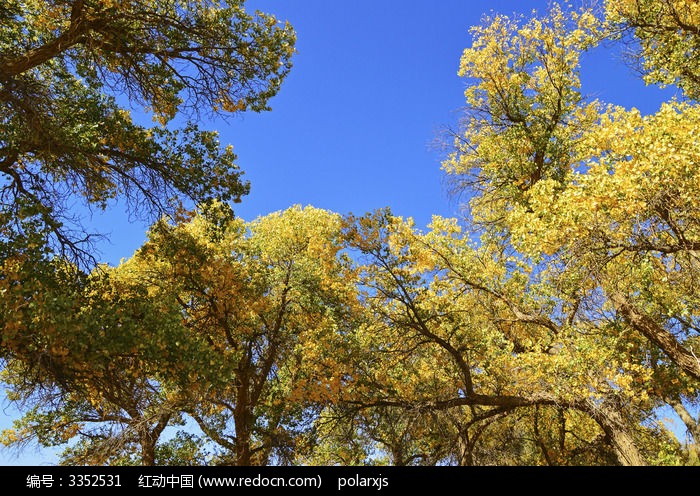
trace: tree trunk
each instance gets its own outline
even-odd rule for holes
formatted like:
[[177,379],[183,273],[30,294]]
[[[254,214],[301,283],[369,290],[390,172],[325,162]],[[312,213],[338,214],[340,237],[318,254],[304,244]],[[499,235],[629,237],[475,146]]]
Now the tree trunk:
[[457,440],[458,454],[458,459],[457,461],[460,466],[474,466],[473,453],[473,447],[469,435],[468,428],[463,428],[465,429],[460,429]]
[[611,292],[609,297],[618,312],[631,326],[660,348],[672,361],[693,378],[700,379],[700,362],[696,356],[679,342],[676,337],[631,303],[626,296],[619,292]]
[[251,427],[250,416],[247,411],[247,404],[237,404],[234,416],[236,439],[236,466],[250,466],[252,461],[251,448],[250,444],[251,440]]
[[614,451],[620,464],[624,466],[646,466],[647,464],[645,460],[637,448],[636,443],[632,435],[627,428],[623,418],[619,412],[613,408],[604,404],[595,404],[589,400],[585,408],[612,441]]
[[670,405],[679,416],[683,422],[693,439],[693,444],[692,448],[697,458],[700,459],[700,424],[687,410],[679,398],[666,398],[666,402]]
[[146,429],[140,435],[141,458],[141,462],[142,466],[155,466],[156,457],[155,453],[156,449],[156,438]]

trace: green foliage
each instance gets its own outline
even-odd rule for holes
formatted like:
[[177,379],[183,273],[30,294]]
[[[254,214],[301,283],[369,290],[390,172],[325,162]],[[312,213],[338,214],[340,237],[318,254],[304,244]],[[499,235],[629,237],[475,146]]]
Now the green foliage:
[[[117,2],[110,0],[9,1],[0,12],[3,20],[0,35],[0,194],[0,210],[10,221],[1,236],[11,238],[23,235],[19,223],[30,216],[47,227],[53,247],[84,260],[90,255],[80,243],[86,235],[78,235],[68,204],[78,196],[86,206],[104,209],[116,199],[136,214],[146,217],[177,210],[183,202],[201,203],[209,199],[238,201],[248,190],[231,147],[221,147],[215,132],[199,130],[195,119],[202,113],[218,114],[265,110],[290,68],[296,38],[290,25],[280,25],[271,15],[246,13],[243,1],[177,0],[168,1],[136,0]],[[159,125],[149,128],[134,122],[123,106],[123,98],[151,113]],[[185,123],[178,127],[167,126],[178,114]]]

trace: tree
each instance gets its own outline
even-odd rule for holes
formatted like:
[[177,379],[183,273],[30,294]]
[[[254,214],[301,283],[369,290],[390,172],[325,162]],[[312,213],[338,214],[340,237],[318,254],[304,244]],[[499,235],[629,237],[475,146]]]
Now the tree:
[[592,154],[588,170],[572,179],[566,190],[554,201],[543,199],[538,191],[537,198],[548,211],[546,218],[541,211],[532,212],[543,231],[521,235],[532,243],[549,244],[548,252],[563,250],[562,256],[573,257],[585,266],[603,288],[622,318],[657,346],[688,375],[700,380],[700,367],[692,349],[695,341],[697,304],[693,282],[697,276],[698,219],[695,213],[699,204],[696,182],[697,143],[691,138],[700,122],[697,107],[684,104],[667,104],[655,115],[643,117],[635,110],[611,109],[602,116],[600,124],[591,130],[582,144]]
[[175,223],[159,222],[150,230],[149,241],[120,270],[134,271],[157,294],[176,299],[185,326],[193,336],[207,342],[207,354],[212,357],[208,382],[202,382],[199,375],[180,393],[190,397],[183,411],[196,421],[202,431],[218,448],[217,463],[241,465],[276,464],[290,463],[303,454],[314,416],[336,395],[347,378],[338,364],[345,346],[343,337],[352,321],[354,299],[353,274],[340,250],[339,216],[319,209],[295,207],[263,217],[248,224],[232,217],[231,211],[221,203],[204,207],[192,220]]
[[[643,116],[638,112],[596,102],[585,104],[578,95],[578,52],[605,36],[617,36],[606,23],[585,12],[565,14],[556,6],[546,21],[532,20],[523,26],[497,16],[478,29],[473,47],[465,51],[462,61],[463,75],[475,78],[465,96],[475,111],[468,113],[463,131],[455,138],[455,152],[444,164],[448,173],[472,178],[461,184],[475,194],[471,204],[474,219],[484,230],[484,239],[499,239],[509,244],[541,279],[550,296],[561,302],[557,306],[575,321],[608,322],[594,327],[620,341],[619,356],[645,370],[653,384],[644,391],[659,406],[665,401],[678,406],[679,395],[688,403],[697,399],[698,362],[695,351],[698,330],[695,282],[697,278],[697,141],[693,137],[698,126],[696,105],[671,101],[653,115]],[[608,2],[608,22],[638,22],[652,81],[672,74],[662,82],[676,81],[692,96],[691,71],[676,64],[678,55],[692,49],[693,35],[663,28],[666,21],[684,23],[695,7],[686,2]],[[647,15],[653,11],[660,15],[642,21],[632,13]],[[691,433],[696,422],[684,415]],[[535,29],[542,25],[553,25],[552,30]],[[536,125],[543,113],[545,125]],[[552,132],[533,133],[543,128]],[[533,142],[532,135],[544,137]]]
[[429,466],[448,461],[450,447],[454,445],[449,426],[440,422],[440,416],[444,417],[443,412],[428,412],[393,406],[359,409],[352,405],[352,395],[347,395],[343,400],[334,402],[317,420],[317,444],[308,460],[311,465],[354,465]]
[[696,100],[700,99],[700,65],[698,61],[700,53],[700,4],[691,0],[653,0],[617,1],[607,0],[605,4],[606,16],[613,34],[627,40],[632,48],[629,54],[635,67],[639,70],[646,82],[664,85],[677,85],[689,99]]
[[465,94],[466,110],[462,128],[453,134],[455,151],[443,164],[443,168],[454,181],[458,191],[467,189],[475,193],[470,214],[478,225],[491,226],[493,232],[502,226],[511,205],[528,209],[530,190],[543,180],[556,192],[570,175],[578,136],[597,119],[598,103],[582,105],[578,68],[580,55],[601,36],[600,21],[589,11],[565,13],[556,3],[545,19],[534,17],[528,21],[501,15],[485,18],[483,24],[472,28],[473,44],[463,52],[458,73],[469,81]]
[[[153,464],[160,433],[181,414],[169,388],[170,372],[182,369],[166,358],[166,349],[183,340],[178,312],[168,310],[166,301],[154,302],[137,282],[115,282],[114,272],[101,267],[88,276],[80,271],[97,260],[86,243],[92,235],[82,231],[79,215],[68,207],[78,197],[89,208],[105,209],[112,202],[124,201],[130,213],[148,218],[166,212],[181,214],[188,202],[237,201],[248,191],[231,146],[221,147],[215,132],[199,130],[196,120],[200,115],[269,110],[268,100],[276,94],[291,65],[295,36],[289,24],[280,25],[272,15],[246,13],[243,1],[175,0],[164,2],[145,0],[92,0],[10,1],[0,6],[0,117],[0,284],[3,288],[0,318],[2,357],[8,360],[7,380],[15,389],[14,396],[38,406],[19,423],[22,434],[9,440],[38,439],[40,443],[60,444],[81,432],[91,432],[67,457],[84,463],[97,463],[123,455],[125,447],[104,449],[104,439],[121,439],[124,445],[135,443],[140,462]],[[132,119],[128,108],[140,105],[158,124],[149,128]]]
[[[618,358],[626,342],[607,330],[612,323],[604,316],[578,316],[576,308],[552,293],[521,259],[498,242],[473,245],[454,220],[435,218],[430,233],[416,233],[411,223],[382,211],[358,219],[350,218],[345,233],[350,247],[358,250],[367,260],[361,267],[363,299],[368,312],[367,324],[358,331],[365,336],[356,339],[369,345],[374,359],[348,393],[344,405],[359,412],[373,408],[402,408],[409,412],[448,412],[454,427],[448,430],[424,416],[424,422],[451,436],[451,445],[460,447],[449,455],[460,464],[478,464],[475,454],[490,441],[485,433],[518,412],[525,412],[520,430],[534,433],[545,463],[554,459],[544,447],[542,431],[552,429],[551,424],[542,427],[541,414],[560,412],[566,426],[555,442],[563,448],[557,463],[572,463],[577,459],[572,455],[595,447],[608,446],[595,459],[599,462],[615,457],[620,464],[643,465],[659,444],[648,440],[667,435],[643,426],[653,405],[647,396],[640,394],[649,371]],[[511,453],[513,461],[528,463],[521,455]],[[414,429],[415,440],[426,435]]]
[[[280,26],[272,15],[246,13],[243,0],[131,0],[118,2],[111,0],[11,0],[0,6],[0,102],[0,211],[6,223],[2,237],[23,236],[22,221],[35,218],[47,227],[48,240],[61,255],[94,259],[82,242],[88,239],[68,206],[77,196],[90,208],[105,209],[112,200],[124,201],[131,213],[147,217],[177,210],[183,202],[201,203],[213,198],[237,201],[248,191],[248,184],[243,181],[231,147],[221,148],[215,132],[199,130],[193,116],[265,110],[289,70],[296,36],[289,25]],[[148,128],[132,120],[127,105],[142,105],[160,125]],[[179,115],[178,128],[166,125]]]
[[[9,398],[22,405],[26,412],[15,424],[14,428],[3,433],[3,444],[19,446],[34,442],[42,446],[61,446],[70,443],[61,456],[62,464],[99,465],[128,462],[149,465],[156,464],[161,436],[166,428],[182,424],[182,399],[176,386],[185,380],[193,370],[206,371],[202,344],[192,340],[180,321],[175,300],[149,297],[146,287],[126,275],[103,267],[79,278],[82,284],[76,284],[75,268],[57,266],[52,273],[35,273],[37,289],[27,283],[9,284],[18,291],[5,291],[5,300],[9,305],[4,334],[9,358],[2,377],[10,387]],[[19,271],[25,277],[29,272],[26,267]]]
[[[290,463],[309,450],[314,417],[338,392],[347,378],[340,365],[345,347],[343,334],[351,323],[354,304],[353,274],[339,249],[339,216],[319,209],[296,207],[247,223],[233,217],[229,206],[216,203],[204,206],[190,219],[157,222],[151,229],[148,242],[134,256],[117,267],[96,269],[84,285],[71,292],[59,314],[66,316],[59,325],[50,325],[52,307],[38,301],[24,321],[36,326],[16,332],[23,340],[6,372],[15,399],[34,406],[4,438],[7,444],[20,444],[35,440],[46,447],[78,440],[63,456],[66,463],[97,464],[133,463],[154,464],[162,455],[182,462],[183,453],[209,463],[242,465]],[[177,426],[189,418],[201,429],[202,436],[161,439],[166,427]],[[17,296],[18,306],[27,299],[25,290]],[[38,293],[55,301],[54,295],[45,290]],[[27,355],[33,352],[45,357],[43,361]]]

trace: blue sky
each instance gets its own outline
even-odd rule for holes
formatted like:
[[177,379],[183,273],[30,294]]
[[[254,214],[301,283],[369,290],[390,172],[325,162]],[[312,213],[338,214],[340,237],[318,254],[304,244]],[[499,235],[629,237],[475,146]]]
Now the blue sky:
[[[457,123],[464,100],[465,81],[457,75],[461,52],[470,44],[468,29],[490,10],[502,13],[547,11],[548,1],[424,0],[360,0],[344,1],[318,0],[249,0],[249,10],[257,8],[295,26],[298,38],[294,65],[279,94],[271,100],[272,112],[246,114],[205,124],[219,131],[222,144],[233,144],[246,179],[251,182],[251,193],[235,206],[236,214],[247,220],[298,204],[328,209],[340,213],[362,213],[389,205],[395,214],[414,218],[419,227],[427,224],[433,214],[451,216],[460,214],[457,200],[449,195],[439,164],[445,153],[437,147],[441,131]],[[583,92],[601,100],[629,107],[636,106],[644,113],[653,112],[671,92],[645,86],[621,61],[618,52],[600,48],[583,59]],[[128,257],[143,243],[148,225],[130,222],[119,208],[94,218],[97,228],[110,233],[110,242],[101,246],[104,262],[116,264],[123,257]]]
[[[235,206],[236,214],[247,220],[298,204],[311,205],[341,213],[362,213],[387,206],[397,215],[414,218],[419,227],[425,227],[432,215],[457,216],[460,212],[457,200],[449,196],[439,164],[445,153],[436,146],[441,130],[456,126],[464,100],[465,81],[457,76],[460,54],[470,44],[469,27],[478,23],[483,14],[492,11],[503,13],[547,11],[548,1],[424,0],[249,0],[248,9],[259,9],[292,23],[298,36],[294,65],[279,94],[271,100],[272,112],[247,114],[222,121],[203,123],[202,127],[219,130],[222,144],[233,144],[246,179],[251,182],[251,193]],[[601,48],[583,58],[582,92],[609,103],[638,108],[644,113],[656,112],[661,102],[670,98],[674,91],[647,87],[621,62],[619,51]],[[109,242],[101,245],[101,260],[113,265],[130,256],[143,243],[148,225],[132,221],[118,208],[92,219],[95,227],[109,234]],[[0,465],[53,463],[52,455],[27,448],[20,456],[0,447]],[[14,412],[4,401],[0,429],[7,427]]]

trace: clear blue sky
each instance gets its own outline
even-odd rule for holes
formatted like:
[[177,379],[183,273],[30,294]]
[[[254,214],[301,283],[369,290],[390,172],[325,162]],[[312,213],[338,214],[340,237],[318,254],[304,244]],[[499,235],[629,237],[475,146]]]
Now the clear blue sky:
[[[395,214],[414,218],[419,227],[425,226],[433,215],[458,216],[460,206],[448,195],[439,163],[445,154],[434,146],[442,128],[456,125],[464,99],[465,82],[457,76],[460,55],[470,42],[468,29],[490,10],[502,13],[546,11],[549,1],[497,0],[255,0],[247,4],[292,23],[298,36],[294,65],[279,94],[271,101],[272,111],[202,124],[220,131],[222,144],[232,144],[239,158],[238,162],[251,184],[251,192],[234,210],[246,221],[295,204],[311,205],[341,213],[359,214],[389,205]],[[673,92],[647,87],[621,62],[618,53],[603,48],[583,58],[582,92],[610,103],[638,108],[644,113],[654,112]],[[129,221],[118,208],[94,219],[94,226],[108,233],[111,241],[101,246],[103,261],[114,264],[130,256],[144,242],[147,225]],[[27,449],[19,456],[0,447],[0,465],[53,463],[52,455]],[[4,400],[0,429],[9,426],[13,411]]]
[[[460,55],[470,42],[468,29],[490,10],[503,13],[547,11],[548,1],[504,0],[351,0],[249,0],[249,10],[257,8],[295,26],[298,38],[294,66],[277,96],[271,100],[272,112],[252,113],[208,124],[219,131],[222,144],[233,144],[246,179],[251,182],[251,193],[235,206],[236,214],[247,220],[298,204],[328,209],[340,213],[362,213],[389,205],[396,215],[413,217],[419,227],[429,223],[432,214],[459,215],[458,203],[449,196],[439,164],[444,155],[435,145],[443,128],[457,124],[464,101],[465,81],[457,76]],[[653,113],[668,93],[645,85],[622,64],[617,53],[601,49],[584,59],[583,92],[605,101]],[[121,257],[128,257],[143,243],[147,225],[131,223],[118,209],[95,220],[98,228],[111,233],[109,243],[102,246],[104,261],[117,264]]]

